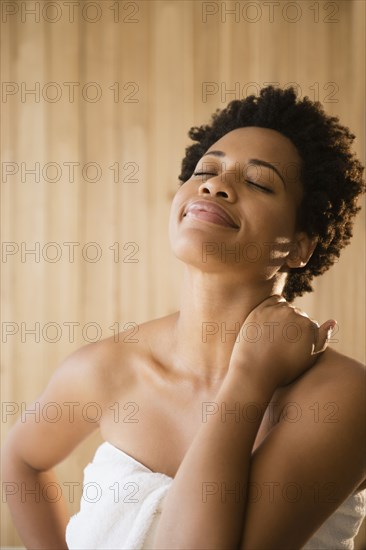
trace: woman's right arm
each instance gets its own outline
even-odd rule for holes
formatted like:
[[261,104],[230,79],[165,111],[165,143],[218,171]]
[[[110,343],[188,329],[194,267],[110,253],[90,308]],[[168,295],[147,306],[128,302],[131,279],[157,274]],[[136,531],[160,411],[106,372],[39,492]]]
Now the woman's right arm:
[[2,480],[3,496],[8,504],[17,530],[25,546],[29,549],[66,549],[65,531],[69,518],[69,513],[58,482],[52,470],[54,466],[66,458],[81,441],[98,428],[98,423],[91,421],[89,416],[85,414],[87,403],[98,403],[99,397],[98,355],[95,348],[96,344],[90,344],[80,349],[67,358],[56,370],[42,395],[26,409],[10,431],[2,449]]

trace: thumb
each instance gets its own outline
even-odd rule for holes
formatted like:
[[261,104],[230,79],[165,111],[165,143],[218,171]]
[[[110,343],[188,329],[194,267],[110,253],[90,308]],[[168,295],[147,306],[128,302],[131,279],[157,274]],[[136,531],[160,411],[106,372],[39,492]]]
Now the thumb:
[[321,325],[317,331],[315,341],[312,353],[313,355],[322,353],[326,349],[328,341],[331,337],[332,332],[337,324],[337,321],[333,319],[329,319]]

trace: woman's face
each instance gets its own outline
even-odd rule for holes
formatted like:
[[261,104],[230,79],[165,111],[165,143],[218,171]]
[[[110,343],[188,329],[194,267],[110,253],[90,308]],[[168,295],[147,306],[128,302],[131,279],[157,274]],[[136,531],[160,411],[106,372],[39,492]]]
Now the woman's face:
[[[211,146],[199,161],[192,176],[179,188],[172,202],[169,230],[172,249],[176,256],[183,261],[207,271],[219,271],[230,267],[230,272],[251,272],[255,277],[262,276],[267,280],[296,254],[296,215],[302,196],[300,177],[301,160],[295,147],[290,140],[275,130],[256,127],[244,127],[229,132]],[[224,212],[214,209],[218,206],[223,208]]]

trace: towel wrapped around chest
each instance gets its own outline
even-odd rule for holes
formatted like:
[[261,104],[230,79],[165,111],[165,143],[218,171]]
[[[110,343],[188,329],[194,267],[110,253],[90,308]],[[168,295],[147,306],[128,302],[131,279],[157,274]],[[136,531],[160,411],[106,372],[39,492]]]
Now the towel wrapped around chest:
[[[155,533],[161,513],[164,499],[174,479],[162,473],[154,472],[124,452],[108,442],[104,442],[97,450],[93,460],[84,470],[83,492],[79,512],[71,517],[66,529],[66,542],[70,550],[95,550],[99,549],[118,550],[151,550]],[[339,507],[322,525],[303,547],[303,550],[352,550],[354,546],[354,539],[366,514],[366,489],[348,497]]]
[[97,450],[93,460],[84,470],[83,494],[81,500],[80,511],[70,518],[66,531],[66,541],[69,549],[76,550],[117,549],[136,550],[151,547],[152,540],[161,511],[162,502],[173,480],[172,478],[160,473],[155,473],[119,449],[105,441]]

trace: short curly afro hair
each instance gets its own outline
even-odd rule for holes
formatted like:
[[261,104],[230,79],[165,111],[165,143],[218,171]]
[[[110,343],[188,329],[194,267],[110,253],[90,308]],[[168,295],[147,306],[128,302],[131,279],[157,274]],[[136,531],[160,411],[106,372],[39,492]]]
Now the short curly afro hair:
[[305,97],[300,101],[294,88],[281,89],[270,86],[262,89],[259,96],[251,95],[244,99],[231,101],[225,109],[216,111],[212,116],[210,124],[191,128],[188,135],[195,143],[187,147],[182,164],[179,180],[183,183],[190,178],[199,160],[209,147],[224,135],[234,129],[250,126],[268,128],[278,131],[293,142],[302,160],[301,177],[303,188],[303,197],[299,212],[298,226],[312,238],[317,236],[318,240],[315,250],[305,267],[290,268],[282,295],[291,303],[295,297],[313,291],[310,280],[329,269],[340,255],[340,250],[348,244],[352,236],[353,218],[360,209],[356,202],[360,194],[366,191],[366,186],[362,176],[364,168],[351,150],[351,145],[355,137],[347,127],[341,125],[338,118],[327,115],[319,102],[314,102]]

